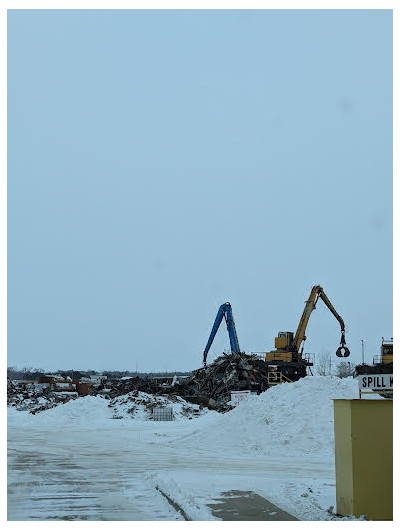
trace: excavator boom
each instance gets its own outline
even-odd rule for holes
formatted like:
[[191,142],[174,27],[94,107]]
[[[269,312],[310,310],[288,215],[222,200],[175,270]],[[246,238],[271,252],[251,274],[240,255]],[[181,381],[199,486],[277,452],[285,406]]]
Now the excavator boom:
[[223,318],[225,318],[226,323],[230,341],[231,351],[236,353],[240,353],[240,349],[234,320],[231,306],[229,302],[225,302],[227,303],[221,305],[218,311],[211,331],[210,336],[203,354],[203,362],[204,366],[206,365],[207,355],[217,332],[221,323]]
[[299,322],[299,324],[295,334],[291,348],[292,349],[298,352],[303,341],[305,341],[306,337],[305,333],[311,313],[315,309],[316,303],[319,297],[320,292],[322,291],[322,287],[318,286],[314,286],[311,291],[308,299],[306,302],[304,310]]
[[301,344],[306,338],[305,333],[311,313],[315,309],[318,299],[321,298],[331,312],[339,322],[341,329],[341,346],[337,349],[336,354],[339,357],[347,357],[350,353],[349,349],[344,345],[346,344],[345,337],[345,327],[344,322],[340,315],[339,315],[326,295],[321,286],[317,285],[312,288],[309,297],[307,301],[291,346],[291,350],[299,352]]

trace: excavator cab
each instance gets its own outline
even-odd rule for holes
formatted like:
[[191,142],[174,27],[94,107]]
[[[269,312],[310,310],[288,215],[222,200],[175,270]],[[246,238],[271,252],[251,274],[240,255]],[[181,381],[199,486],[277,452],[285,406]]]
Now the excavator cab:
[[278,332],[278,337],[275,337],[275,350],[270,352],[265,352],[265,362],[274,362],[278,361],[283,362],[290,362],[294,361],[294,354],[291,350],[290,347],[293,341],[293,332],[282,332]]
[[287,349],[293,340],[293,332],[279,332],[277,337],[275,337],[275,348],[278,349]]
[[270,352],[265,352],[265,362],[274,362],[278,361],[283,362],[293,362],[302,361],[301,354],[302,353],[294,352],[292,347],[293,343],[294,336],[293,332],[283,331],[279,332],[277,337],[275,337],[275,350]]
[[393,337],[389,340],[384,340],[386,339],[382,338],[381,351],[381,356],[380,363],[393,363]]

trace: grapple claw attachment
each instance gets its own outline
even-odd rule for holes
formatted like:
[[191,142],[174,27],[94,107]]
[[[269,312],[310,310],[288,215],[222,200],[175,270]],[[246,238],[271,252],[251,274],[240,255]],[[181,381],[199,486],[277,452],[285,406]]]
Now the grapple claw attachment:
[[348,357],[350,354],[350,350],[345,346],[343,345],[339,347],[336,352],[336,356],[341,357]]

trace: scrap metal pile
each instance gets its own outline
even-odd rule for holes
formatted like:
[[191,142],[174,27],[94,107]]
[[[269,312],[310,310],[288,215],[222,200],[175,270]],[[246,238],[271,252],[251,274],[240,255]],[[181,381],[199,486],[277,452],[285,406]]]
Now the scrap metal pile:
[[60,404],[65,403],[72,399],[76,399],[79,395],[76,393],[50,393],[46,387],[33,383],[18,382],[7,379],[7,406],[11,406],[18,410],[24,411],[28,411],[33,414],[55,407]]
[[[115,381],[93,388],[89,394],[100,395],[112,401],[118,397],[122,397],[131,393],[130,399],[138,396],[137,392],[158,396],[162,395],[169,398],[180,397],[189,402],[222,412],[230,410],[231,391],[250,390],[258,393],[264,391],[268,388],[268,367],[263,360],[254,355],[232,353],[222,355],[206,367],[193,371],[189,376],[172,378],[167,382],[162,382],[156,378],[145,378],[138,376]],[[8,381],[7,391],[8,405],[21,409],[27,409],[34,413],[44,410],[78,397],[78,393],[53,393],[37,385],[16,385],[13,381]]]
[[201,414],[202,410],[201,406],[190,404],[178,396],[169,395],[168,397],[151,395],[140,391],[133,391],[126,394],[116,397],[109,402],[108,407],[113,409],[114,413],[112,418],[116,419],[131,418],[137,418],[145,420],[154,420],[154,410],[158,408],[165,409],[171,409],[172,413],[172,419],[177,418],[184,418],[191,419],[195,418]]
[[133,391],[141,391],[150,394],[160,394],[161,388],[159,384],[153,379],[136,376],[128,379],[119,380],[107,383],[107,388],[97,390],[92,394],[99,394],[104,395],[108,398],[112,399],[124,395]]
[[393,374],[393,362],[389,363],[377,363],[373,365],[361,364],[355,366],[355,376],[366,374]]
[[213,363],[192,373],[191,377],[186,380],[184,384],[175,386],[174,392],[178,393],[188,401],[192,401],[206,405],[211,408],[220,411],[225,411],[229,409],[230,391],[249,390],[254,391],[258,393],[264,391],[268,388],[268,367],[265,362],[255,355],[250,355],[233,353],[231,354],[224,354],[216,359]]
[[128,379],[109,382],[106,389],[99,390],[94,394],[101,394],[106,397],[112,399],[134,391],[139,391],[153,395],[179,396],[190,402],[221,411],[226,411],[230,409],[229,403],[231,391],[248,390],[259,392],[265,391],[268,387],[268,367],[263,360],[254,355],[231,353],[233,354],[224,354],[207,366],[194,371],[187,377],[169,385],[161,384],[156,379],[144,378],[138,376]]

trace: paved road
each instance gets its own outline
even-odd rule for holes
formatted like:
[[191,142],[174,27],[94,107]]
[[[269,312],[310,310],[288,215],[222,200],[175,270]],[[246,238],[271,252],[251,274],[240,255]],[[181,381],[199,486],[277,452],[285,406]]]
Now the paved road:
[[311,465],[314,475],[326,478],[332,477],[332,468],[322,462],[304,463],[248,458],[236,458],[212,455],[205,451],[195,453],[185,449],[184,443],[168,443],[169,429],[190,431],[190,423],[172,423],[160,423],[159,431],[151,422],[135,426],[115,425],[111,423],[110,427],[100,429],[72,425],[62,429],[50,425],[42,427],[11,425],[8,430],[8,520],[183,520],[182,515],[178,513],[145,477],[145,473],[153,471],[190,470],[203,475],[210,471],[217,472],[225,477],[243,474],[256,477],[296,478],[309,477]]
[[[8,435],[8,520],[179,520],[183,519],[154,487],[142,479],[143,473],[163,465],[175,466],[179,456],[169,455],[166,464],[164,452],[159,455],[149,455],[139,437],[134,436],[129,440],[129,429],[102,431],[70,427],[68,431],[49,428],[39,430],[10,427]],[[133,441],[132,448],[126,446]]]

